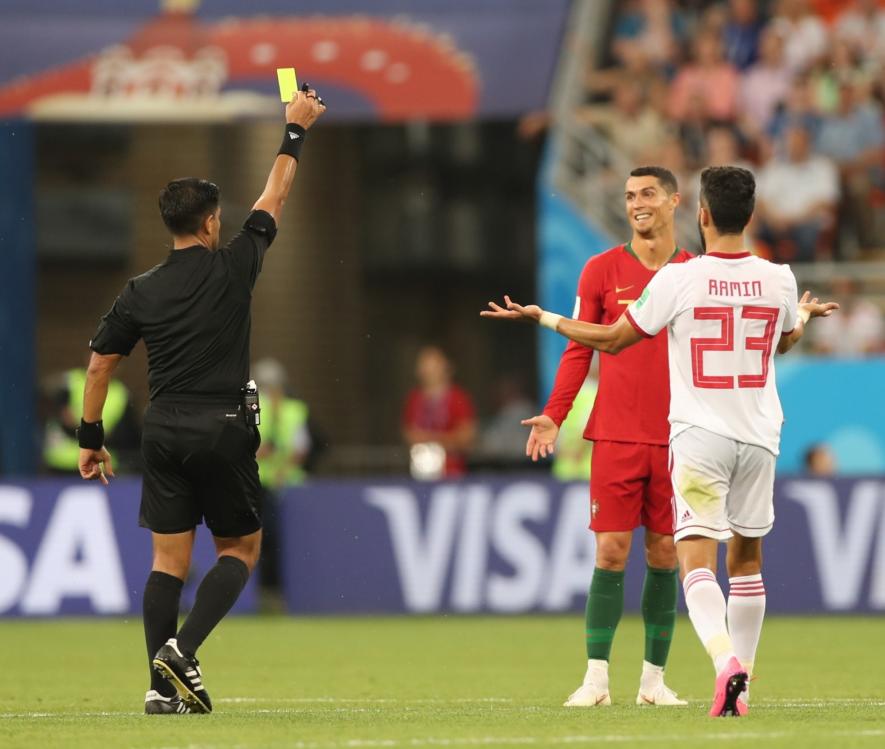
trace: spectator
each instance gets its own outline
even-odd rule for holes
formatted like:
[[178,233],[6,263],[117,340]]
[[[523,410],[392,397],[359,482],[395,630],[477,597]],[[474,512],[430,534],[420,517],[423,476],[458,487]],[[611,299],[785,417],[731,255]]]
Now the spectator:
[[[643,155],[639,162],[643,164],[654,164],[665,168],[674,174],[677,180],[680,193],[688,186],[691,178],[692,171],[687,164],[685,150],[682,142],[678,135],[673,134],[668,136],[656,147]],[[692,253],[697,253],[701,247],[698,232],[691,232],[686,235],[679,235],[679,246]],[[623,199],[623,188],[621,185],[618,189],[621,201]]]
[[770,246],[774,259],[781,261],[794,260],[805,262],[814,260],[820,234],[832,225],[839,194],[838,172],[832,161],[825,157],[812,154],[810,134],[803,127],[793,125],[786,133],[786,153],[784,157],[776,157],[759,171],[757,183],[757,205],[758,237]]
[[634,55],[622,64],[602,69],[594,67],[587,71],[585,79],[585,88],[588,101],[592,102],[609,101],[613,98],[615,91],[623,86],[630,84],[639,84],[644,92],[651,98],[651,94],[654,88],[667,80],[641,55]]
[[857,244],[862,248],[873,248],[877,243],[872,206],[870,199],[874,185],[881,185],[883,180],[881,165],[884,139],[881,109],[871,98],[869,85],[843,80],[840,85],[838,110],[823,120],[817,140],[817,150],[835,161],[840,171],[843,188],[843,216],[845,223],[853,226]]
[[747,70],[741,80],[739,100],[742,117],[742,129],[748,136],[755,140],[767,131],[779,105],[787,100],[793,77],[792,72],[785,66],[783,50],[783,41],[779,33],[773,28],[768,28],[762,35],[760,41],[760,60]]
[[677,179],[680,192],[690,177],[690,171],[687,167],[684,148],[679,137],[672,135],[666,138],[655,148],[650,151],[640,160],[642,163],[659,165],[671,171]]
[[753,166],[741,156],[740,142],[734,128],[727,126],[721,125],[710,128],[707,134],[706,166],[721,166],[732,165],[754,171]]
[[820,354],[855,357],[879,354],[885,351],[885,324],[881,310],[874,304],[861,296],[858,284],[848,278],[837,278],[832,281],[833,296],[840,304],[839,314],[827,319],[813,329],[811,338],[812,350]]
[[627,0],[615,23],[613,46],[612,50],[615,58],[621,64],[628,64],[631,59],[641,58],[647,61],[650,66],[668,74],[673,70],[678,61],[679,50],[684,41],[686,29],[683,16],[673,6],[669,0]]
[[659,113],[647,102],[641,85],[636,82],[628,81],[614,90],[613,105],[597,105],[585,107],[577,112],[577,120],[599,127],[614,146],[624,152],[631,160],[636,161],[639,155],[654,147],[666,136],[666,125]]
[[529,431],[519,422],[536,414],[536,406],[527,395],[524,383],[517,378],[505,375],[496,381],[494,387],[495,413],[484,428],[481,438],[482,455],[490,462],[500,466],[524,466],[526,461],[525,449]]
[[739,70],[744,71],[756,62],[759,55],[760,36],[764,25],[760,15],[758,0],[729,0],[728,7],[728,16],[723,29],[723,39],[726,59]]
[[808,475],[824,478],[833,477],[836,472],[836,463],[834,455],[828,446],[823,443],[814,443],[808,447],[804,454],[803,461],[805,471]]
[[701,167],[706,156],[707,142],[707,133],[711,126],[712,122],[707,106],[707,102],[700,93],[694,93],[690,98],[682,121],[678,125],[678,134],[683,150],[687,168],[694,169]]
[[312,452],[313,442],[309,425],[309,411],[306,402],[290,397],[287,393],[288,376],[283,365],[274,358],[264,358],[257,362],[252,371],[260,391],[261,421],[259,428],[261,443],[257,455],[262,485],[273,490],[303,482],[305,475],[305,464]]
[[715,34],[708,32],[703,32],[696,38],[694,46],[694,60],[680,69],[673,83],[671,91],[670,114],[677,121],[685,120],[691,109],[693,102],[699,99],[705,103],[708,116],[713,120],[730,121],[735,117],[739,78],[736,68],[724,59],[721,42]]
[[778,11],[771,25],[785,41],[785,58],[788,68],[796,74],[806,71],[827,52],[829,37],[825,23],[811,10],[808,0],[779,0]]
[[[51,473],[73,475],[77,472],[80,451],[77,432],[82,416],[87,371],[85,367],[69,369],[50,379],[44,387],[49,413],[45,423],[42,453],[44,467]],[[121,473],[140,467],[140,431],[128,389],[118,379],[111,379],[108,386],[107,398],[105,402],[103,423],[107,446],[114,450],[116,471]]]
[[835,33],[837,38],[845,41],[860,55],[868,61],[875,59],[881,61],[885,60],[885,11],[877,0],[856,0],[840,13],[835,24]]
[[839,107],[840,88],[842,81],[855,81],[859,82],[866,77],[862,70],[859,56],[847,42],[836,40],[832,46],[828,57],[821,59],[815,67],[810,72],[809,80],[814,105],[817,111],[825,115],[837,111]]
[[306,476],[306,466],[314,444],[309,425],[308,404],[287,395],[288,377],[284,366],[274,358],[263,358],[252,367],[252,375],[259,387],[261,412],[259,430],[261,442],[256,454],[263,493],[262,514],[263,535],[261,552],[260,579],[262,586],[268,589],[278,589],[281,583],[280,534],[280,511],[282,499],[281,491],[286,487],[301,484]]
[[553,457],[552,476],[561,481],[586,481],[590,474],[593,443],[583,437],[594,404],[598,389],[598,381],[589,374],[573,402],[570,412],[560,426],[556,447]]
[[754,167],[741,156],[739,140],[733,128],[726,126],[714,126],[707,130],[704,140],[706,147],[702,163],[698,169],[684,185],[680,184],[680,191],[682,195],[682,205],[687,207],[687,211],[695,211],[697,207],[699,198],[700,176],[702,169],[708,166],[724,166],[729,165],[742,167],[751,171],[756,171]]
[[[419,385],[408,394],[403,414],[402,425],[404,440],[412,448],[418,447],[422,454],[433,455],[439,453],[437,447],[444,451],[439,469],[442,476],[455,477],[466,474],[466,454],[473,445],[476,431],[474,406],[469,395],[452,382],[452,367],[445,353],[437,346],[426,346],[419,352],[416,362],[416,377]],[[423,446],[436,445],[426,451]],[[434,472],[427,470],[428,475]]]
[[807,130],[815,141],[820,130],[822,119],[813,106],[813,99],[810,84],[807,76],[800,76],[794,80],[785,102],[778,106],[769,123],[767,135],[769,142],[782,141],[787,130],[792,126],[799,126]]

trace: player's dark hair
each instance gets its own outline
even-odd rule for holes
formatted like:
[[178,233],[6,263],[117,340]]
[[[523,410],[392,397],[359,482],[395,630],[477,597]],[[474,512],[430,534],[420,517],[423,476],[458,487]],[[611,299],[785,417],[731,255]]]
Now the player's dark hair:
[[656,178],[668,194],[672,194],[678,192],[678,183],[674,174],[669,170],[663,167],[657,166],[642,166],[632,170],[629,176],[634,177],[652,176]]
[[173,235],[178,236],[196,233],[208,215],[212,214],[218,207],[220,194],[217,185],[204,179],[192,178],[183,178],[170,181],[159,194],[159,207],[163,221]]
[[701,174],[700,202],[710,211],[712,222],[720,234],[741,234],[751,218],[755,205],[755,180],[752,173],[743,168],[731,166],[706,167]]

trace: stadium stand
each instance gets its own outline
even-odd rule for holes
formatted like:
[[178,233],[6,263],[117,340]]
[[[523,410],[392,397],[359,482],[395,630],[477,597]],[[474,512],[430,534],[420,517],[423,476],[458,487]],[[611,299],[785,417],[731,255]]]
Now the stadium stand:
[[[807,0],[736,0],[718,1],[633,0],[621,3],[576,5],[571,49],[583,58],[563,67],[554,105],[557,154],[553,180],[594,225],[613,238],[625,235],[621,177],[636,163],[661,163],[679,177],[684,199],[679,224],[679,241],[695,251],[696,176],[703,167],[728,161],[749,167],[759,179],[759,210],[749,233],[756,254],[792,264],[800,281],[823,293],[831,290],[833,278],[852,278],[854,291],[881,314],[885,307],[885,119],[885,7],[874,0],[811,2]],[[867,351],[878,352],[884,347],[881,336]],[[793,187],[784,195],[785,182]]]

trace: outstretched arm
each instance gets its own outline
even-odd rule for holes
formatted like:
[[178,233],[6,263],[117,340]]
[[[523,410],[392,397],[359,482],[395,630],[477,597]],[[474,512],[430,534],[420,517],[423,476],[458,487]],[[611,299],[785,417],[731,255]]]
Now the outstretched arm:
[[297,157],[306,132],[326,109],[325,105],[313,89],[296,91],[291,101],[286,107],[286,118],[287,126],[283,145],[273,164],[264,190],[254,205],[252,210],[264,210],[272,216],[277,226],[279,226],[282,208],[288,196],[298,164]]
[[108,485],[106,475],[114,476],[111,460],[111,456],[104,446],[104,435],[102,421],[102,415],[111,376],[122,358],[121,354],[112,354],[104,355],[93,352],[88,367],[84,395],[82,420],[78,433],[80,448],[78,466],[81,477],[87,480],[99,479],[103,484]]
[[614,354],[638,342],[643,338],[624,315],[611,325],[594,324],[557,315],[543,310],[536,305],[522,306],[514,302],[505,294],[505,308],[493,302],[489,302],[490,310],[480,311],[481,316],[496,319],[538,323],[555,331],[577,343],[604,352]]
[[777,353],[783,354],[790,350],[803,336],[806,324],[812,317],[825,316],[830,316],[834,310],[840,309],[838,303],[830,302],[820,303],[818,298],[810,298],[810,292],[806,290],[799,302],[798,320],[793,330],[789,333],[782,335],[778,344]]

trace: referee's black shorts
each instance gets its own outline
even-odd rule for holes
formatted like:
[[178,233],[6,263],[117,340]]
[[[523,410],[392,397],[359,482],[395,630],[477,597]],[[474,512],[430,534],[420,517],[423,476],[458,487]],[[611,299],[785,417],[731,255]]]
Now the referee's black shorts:
[[186,532],[204,521],[212,534],[218,537],[241,537],[261,529],[261,488],[255,454],[260,442],[259,430],[245,423],[243,405],[236,399],[193,399],[184,396],[160,395],[152,401],[145,413],[142,446],[144,474],[139,524],[157,533],[168,534]]

